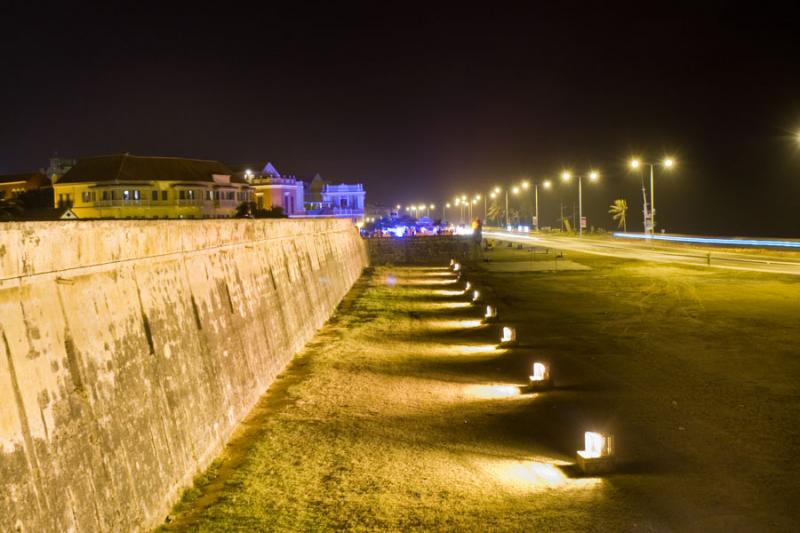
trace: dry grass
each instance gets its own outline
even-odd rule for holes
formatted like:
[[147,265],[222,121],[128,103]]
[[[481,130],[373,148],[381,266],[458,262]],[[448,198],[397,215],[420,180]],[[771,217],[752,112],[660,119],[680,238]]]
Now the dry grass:
[[[176,510],[176,519],[164,529],[196,531],[446,530],[478,531],[763,530],[789,530],[798,522],[796,478],[798,398],[797,317],[800,310],[800,284],[794,278],[663,266],[571,254],[570,258],[593,267],[581,272],[469,273],[498,306],[500,315],[518,326],[520,347],[496,351],[497,327],[476,325],[481,310],[464,304],[440,269],[379,268],[359,281],[336,315],[268,392],[239,436]],[[605,427],[617,435],[620,472],[606,478],[575,478],[569,465],[586,428]],[[533,356],[553,362],[556,390],[537,394],[521,393]],[[505,249],[490,252],[494,260],[520,260],[527,252]]]

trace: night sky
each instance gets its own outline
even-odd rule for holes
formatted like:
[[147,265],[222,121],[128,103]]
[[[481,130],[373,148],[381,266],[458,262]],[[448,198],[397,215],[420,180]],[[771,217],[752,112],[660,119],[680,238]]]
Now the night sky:
[[[523,178],[555,177],[566,166],[580,172],[594,166],[604,174],[601,182],[584,187],[584,202],[590,225],[612,227],[607,207],[616,197],[629,200],[631,229],[641,230],[641,181],[624,164],[633,153],[652,159],[674,154],[679,163],[673,174],[656,175],[656,204],[659,226],[675,232],[728,235],[800,236],[800,151],[795,132],[800,130],[800,40],[797,11],[738,11],[732,4],[708,3],[688,10],[669,5],[662,10],[564,2],[560,6],[513,11],[498,3],[483,3],[483,9],[377,2],[359,7],[295,2],[278,9],[234,6],[220,1],[206,12],[198,4],[79,7],[0,6],[0,174],[46,167],[49,156],[77,157],[121,152],[216,159],[232,164],[271,159],[281,172],[366,184],[369,203],[441,202],[457,193],[473,194]],[[560,200],[570,207],[578,194],[574,185],[540,195],[543,224],[555,224]]]

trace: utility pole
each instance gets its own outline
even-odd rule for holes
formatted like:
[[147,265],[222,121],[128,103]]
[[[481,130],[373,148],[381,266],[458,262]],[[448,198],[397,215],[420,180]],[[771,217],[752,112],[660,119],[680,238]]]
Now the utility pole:
[[654,165],[652,162],[650,165],[650,190],[651,194],[650,209],[650,216],[651,234],[655,234],[655,217],[654,194]]
[[508,194],[508,190],[506,187],[505,196],[505,211],[506,227],[510,226],[509,225],[509,209]]

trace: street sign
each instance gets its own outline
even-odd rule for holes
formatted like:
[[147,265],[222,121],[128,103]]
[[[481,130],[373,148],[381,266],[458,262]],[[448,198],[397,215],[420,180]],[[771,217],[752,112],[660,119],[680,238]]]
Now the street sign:
[[586,229],[587,227],[587,218],[585,217],[581,217],[580,222],[581,227],[582,229]]

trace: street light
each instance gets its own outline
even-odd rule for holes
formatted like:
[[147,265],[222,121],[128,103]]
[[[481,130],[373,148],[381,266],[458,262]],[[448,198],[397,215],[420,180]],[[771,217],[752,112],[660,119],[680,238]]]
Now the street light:
[[[587,178],[591,181],[594,182],[598,180],[600,176],[599,172],[593,170],[588,173],[587,176],[580,175],[576,176],[578,180],[579,212],[579,237],[582,237],[583,224],[582,207],[582,179]],[[563,171],[561,176],[563,181],[567,182],[571,180],[572,176],[571,172],[567,171]]]
[[[654,166],[661,166],[666,169],[670,169],[676,165],[675,160],[670,157],[666,157],[662,160],[657,162],[643,162],[637,158],[632,158],[629,164],[633,170],[639,169],[641,165],[646,165],[650,167],[650,204],[649,217],[645,198],[644,214],[645,218],[645,232],[652,234],[655,232],[655,217],[654,194]],[[648,217],[650,223],[648,224]]]

